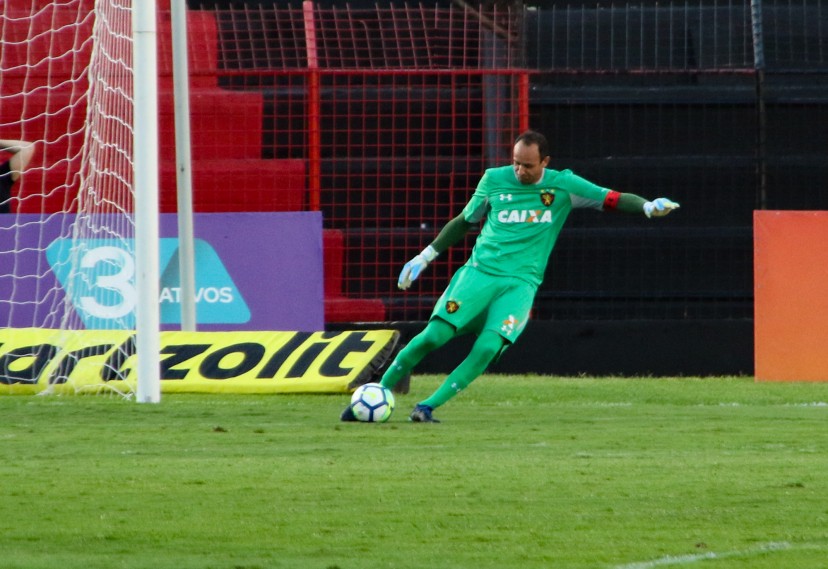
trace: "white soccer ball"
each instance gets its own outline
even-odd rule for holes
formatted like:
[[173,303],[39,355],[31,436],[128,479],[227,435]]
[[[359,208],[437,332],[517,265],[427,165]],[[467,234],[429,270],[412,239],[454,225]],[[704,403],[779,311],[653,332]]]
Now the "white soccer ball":
[[355,417],[360,421],[365,422],[384,422],[388,420],[393,411],[395,403],[394,397],[392,392],[378,383],[368,383],[360,386],[353,394],[351,400],[351,407]]

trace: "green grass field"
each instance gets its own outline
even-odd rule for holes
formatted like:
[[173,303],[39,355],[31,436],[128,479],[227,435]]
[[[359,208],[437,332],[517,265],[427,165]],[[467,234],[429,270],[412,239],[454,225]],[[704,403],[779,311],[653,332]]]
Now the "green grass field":
[[643,569],[667,567],[779,569],[828,568],[828,384],[756,384],[749,378],[699,379],[567,379],[532,376],[485,376],[436,414],[442,424],[408,424],[409,408],[438,385],[436,376],[416,376],[410,394],[397,396],[398,409],[388,424],[340,424],[337,416],[348,400],[345,395],[164,395],[161,405],[142,405],[106,396],[0,396],[0,473],[3,485],[0,507],[0,566],[4,569],[146,569],[567,568]]

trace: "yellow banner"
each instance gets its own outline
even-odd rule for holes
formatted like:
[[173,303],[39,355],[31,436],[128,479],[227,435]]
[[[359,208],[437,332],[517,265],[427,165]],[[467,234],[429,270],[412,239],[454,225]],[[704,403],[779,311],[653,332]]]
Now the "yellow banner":
[[[238,331],[226,332],[192,332],[170,331],[161,332],[160,373],[162,392],[246,393],[341,393],[369,380],[375,370],[380,368],[393,353],[399,338],[399,332],[391,330],[368,330],[335,332]],[[19,329],[0,329],[0,394],[27,394],[47,390],[65,393],[106,390],[134,391],[136,380],[135,332],[114,330]]]

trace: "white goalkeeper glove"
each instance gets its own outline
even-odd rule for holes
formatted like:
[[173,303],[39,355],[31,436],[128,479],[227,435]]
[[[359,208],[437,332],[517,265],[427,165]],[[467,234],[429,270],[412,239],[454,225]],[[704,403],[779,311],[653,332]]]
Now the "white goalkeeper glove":
[[430,245],[404,265],[398,280],[398,288],[404,290],[408,289],[411,285],[420,275],[425,268],[438,256],[438,252]]
[[643,206],[643,211],[648,218],[657,217],[662,217],[668,215],[671,211],[680,207],[678,203],[672,201],[666,198],[658,198],[654,200],[646,202]]

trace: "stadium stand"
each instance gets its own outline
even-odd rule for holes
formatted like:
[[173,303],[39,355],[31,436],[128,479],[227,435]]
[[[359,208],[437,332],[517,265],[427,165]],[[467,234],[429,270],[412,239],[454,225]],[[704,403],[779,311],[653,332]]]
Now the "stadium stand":
[[[307,208],[307,167],[305,159],[263,157],[263,116],[264,96],[261,91],[228,90],[219,86],[219,34],[215,12],[199,10],[187,10],[187,31],[190,44],[198,47],[189,50],[192,169],[194,212],[252,212],[300,211]],[[6,66],[13,70],[3,75],[2,95],[27,94],[0,99],[0,122],[14,122],[27,104],[45,110],[40,117],[27,122],[25,137],[35,140],[43,138],[46,130],[67,133],[55,143],[42,148],[27,174],[25,188],[47,194],[46,199],[28,200],[22,194],[15,210],[20,213],[63,212],[80,187],[80,158],[46,169],[36,166],[58,162],[51,157],[67,157],[67,147],[78,148],[83,144],[85,115],[66,106],[72,89],[85,88],[85,83],[66,82],[66,88],[45,93],[36,89],[38,85],[70,78],[75,71],[65,58],[34,68],[24,65],[28,59],[42,60],[55,47],[39,40],[39,35],[21,27],[11,27],[4,41],[3,55]],[[160,211],[164,213],[177,212],[172,47],[169,0],[158,4],[159,144],[160,167],[159,176]],[[342,291],[345,251],[341,232],[326,230],[324,235],[325,321],[382,320],[385,316],[384,304],[379,299],[349,298]],[[33,28],[49,29],[64,20],[74,22],[78,7],[70,9],[58,7],[33,20]],[[30,17],[30,3],[16,7],[13,0],[4,4],[5,17]],[[74,29],[67,27],[67,33],[56,37],[70,46],[78,45]],[[93,1],[89,0],[90,17],[85,21],[86,31],[91,34]],[[80,48],[90,53],[90,41]],[[27,37],[14,37],[22,31]]]

